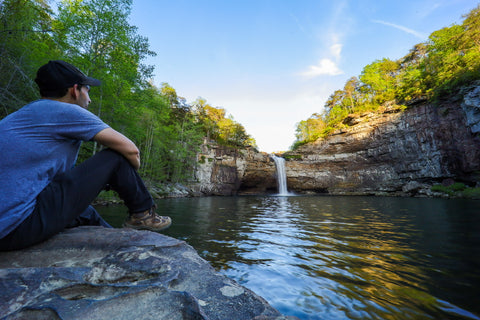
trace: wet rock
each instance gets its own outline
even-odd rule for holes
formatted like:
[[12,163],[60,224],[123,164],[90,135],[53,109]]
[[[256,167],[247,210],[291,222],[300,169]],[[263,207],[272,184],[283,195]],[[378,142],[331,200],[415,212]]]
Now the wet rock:
[[426,190],[430,190],[430,186],[423,184],[420,183],[416,181],[411,181],[407,183],[402,187],[402,192],[406,195],[415,196],[415,195],[426,194]]
[[82,227],[68,230],[43,243],[24,250],[0,253],[0,318],[5,319],[184,319],[296,319],[293,317],[284,317],[261,297],[230,279],[219,274],[186,243],[154,232],[125,229],[107,229],[99,227]]

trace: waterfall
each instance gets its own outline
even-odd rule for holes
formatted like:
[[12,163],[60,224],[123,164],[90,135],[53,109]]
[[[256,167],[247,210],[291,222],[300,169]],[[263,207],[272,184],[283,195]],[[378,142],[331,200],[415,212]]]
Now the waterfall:
[[277,174],[278,191],[278,195],[289,195],[289,193],[287,189],[287,182],[285,166],[285,159],[281,157],[278,157],[274,155],[271,155],[271,158],[274,160],[276,168]]

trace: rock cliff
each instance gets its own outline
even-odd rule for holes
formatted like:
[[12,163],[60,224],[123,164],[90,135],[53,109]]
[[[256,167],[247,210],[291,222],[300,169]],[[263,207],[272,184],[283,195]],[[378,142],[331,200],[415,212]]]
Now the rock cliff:
[[408,107],[405,111],[395,106],[385,107],[382,113],[367,113],[349,116],[344,122],[350,126],[342,130],[338,130],[325,139],[305,145],[286,155],[290,160],[286,166],[289,188],[300,192],[307,191],[326,192],[334,194],[383,194],[416,195],[420,193],[428,194],[430,185],[449,179],[463,182],[474,187],[480,180],[480,139],[478,134],[480,130],[480,90],[478,86],[465,91],[463,101],[450,102],[436,105],[426,103]]
[[276,188],[275,166],[269,155],[265,153],[259,152],[252,148],[240,149],[219,146],[212,142],[203,144],[201,151],[198,155],[197,169],[195,175],[195,181],[189,184],[194,193],[198,193],[204,195],[235,195],[239,193],[262,193],[275,192]]
[[[288,189],[295,192],[306,193],[400,195],[432,195],[429,188],[433,184],[455,180],[474,187],[480,180],[480,84],[462,90],[458,99],[438,104],[433,104],[421,101],[411,105],[405,110],[395,105],[384,106],[380,112],[350,115],[344,122],[345,128],[335,131],[326,138],[301,146],[297,150],[285,153]],[[197,173],[197,191],[209,194],[229,194],[270,193],[277,191],[275,165],[269,155],[250,149],[238,151],[217,147],[211,148],[205,147],[199,159],[204,159]]]
[[39,245],[20,251],[0,252],[0,319],[119,319],[163,319],[167,320],[233,319],[282,320],[298,318],[283,316],[263,299],[251,291],[232,280],[215,272],[207,262],[198,256],[195,250],[184,242],[154,232],[125,229],[107,229],[99,227],[82,227],[68,230]]
[[[480,182],[480,83],[464,89],[456,100],[435,104],[419,101],[404,108],[392,104],[384,106],[379,112],[371,112],[350,115],[344,120],[345,128],[335,131],[326,138],[301,146],[296,150],[285,153],[288,190],[301,193],[400,195],[432,195],[430,189],[431,185],[448,181],[458,181],[474,187]],[[192,188],[197,192],[210,195],[224,195],[262,193],[276,193],[277,189],[275,164],[268,154],[258,152],[253,149],[237,150],[205,144],[199,156],[199,163],[196,182]]]

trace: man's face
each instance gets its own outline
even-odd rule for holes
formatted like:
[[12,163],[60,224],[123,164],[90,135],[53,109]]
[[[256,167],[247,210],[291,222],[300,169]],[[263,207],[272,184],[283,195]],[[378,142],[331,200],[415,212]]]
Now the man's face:
[[90,86],[86,85],[82,85],[80,89],[76,88],[75,89],[78,93],[78,95],[75,103],[83,108],[87,109],[89,104],[91,101],[89,97]]

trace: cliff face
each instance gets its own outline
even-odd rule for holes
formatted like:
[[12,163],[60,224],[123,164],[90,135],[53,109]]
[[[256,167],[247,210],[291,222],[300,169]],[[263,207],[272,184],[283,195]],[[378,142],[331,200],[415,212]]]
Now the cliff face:
[[204,195],[229,195],[259,193],[267,193],[276,192],[277,186],[275,172],[275,164],[268,154],[255,151],[253,148],[241,149],[241,150],[205,143],[202,147],[201,151],[198,155],[198,159],[197,168],[195,176],[195,182],[190,183],[189,186],[194,192]]
[[294,152],[289,153],[291,160],[286,164],[289,189],[299,191],[312,191],[334,193],[380,194],[384,193],[415,194],[424,184],[429,185],[441,182],[446,179],[452,179],[474,185],[479,181],[480,159],[480,140],[478,136],[480,129],[480,87],[475,87],[465,92],[463,101],[445,103],[439,107],[429,104],[421,104],[402,111],[391,107],[378,114],[368,113],[350,117],[346,120],[350,126],[346,129],[337,131],[326,139],[302,146]]
[[[352,115],[344,120],[348,127],[335,132],[325,139],[304,145],[294,151],[285,153],[288,190],[301,193],[360,194],[383,194],[416,195],[430,189],[430,185],[448,180],[460,181],[472,186],[480,182],[480,86],[473,86],[464,90],[461,99],[444,103],[439,106],[425,103],[409,106],[405,111],[393,105],[384,107],[383,112]],[[199,164],[194,188],[198,193],[222,195],[277,192],[275,164],[268,154],[259,153],[252,149],[240,150],[205,146],[199,157]]]
[[243,173],[244,161],[240,155],[239,150],[223,147],[213,144],[207,144],[206,142],[202,145],[201,150],[197,156],[197,168],[195,173],[194,182],[189,183],[189,187],[196,193],[207,195],[231,195],[235,194],[239,184],[239,175]]

